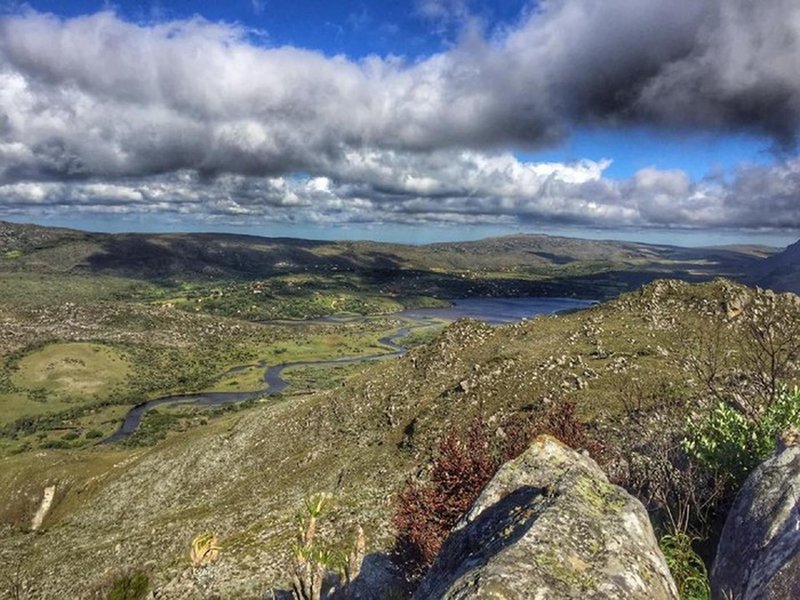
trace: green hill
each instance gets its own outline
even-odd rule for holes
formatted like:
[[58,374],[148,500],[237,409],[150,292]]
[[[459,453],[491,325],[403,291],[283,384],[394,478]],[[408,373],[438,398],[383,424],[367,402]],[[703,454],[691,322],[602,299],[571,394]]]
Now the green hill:
[[[181,308],[246,319],[309,318],[344,311],[371,314],[392,312],[405,307],[436,304],[436,299],[477,296],[552,296],[600,299],[612,297],[653,280],[667,277],[699,282],[721,276],[736,279],[746,278],[774,249],[762,247],[684,248],[625,242],[583,240],[541,235],[516,235],[479,241],[415,246],[369,242],[332,242],[222,234],[100,234],[0,222],[0,284],[7,280],[9,286],[24,279],[27,286],[35,276],[93,278],[101,276],[113,286],[124,280],[141,287],[140,291],[117,294],[117,298],[165,302]],[[50,288],[58,287],[64,279],[53,279]]]

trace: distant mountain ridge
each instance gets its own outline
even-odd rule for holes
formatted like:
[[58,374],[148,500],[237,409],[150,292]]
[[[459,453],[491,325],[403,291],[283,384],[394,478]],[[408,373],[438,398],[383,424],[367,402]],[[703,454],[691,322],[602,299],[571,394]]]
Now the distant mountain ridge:
[[800,240],[788,247],[783,251],[767,258],[758,265],[757,274],[755,281],[759,286],[772,289],[778,292],[787,292],[800,293]]
[[[746,281],[752,280],[776,249],[760,246],[739,246],[695,248],[616,241],[603,241],[530,234],[518,234],[475,241],[438,243],[417,246],[364,241],[324,241],[287,238],[271,238],[225,233],[97,233],[4,222],[0,221],[0,270],[67,273],[91,273],[143,279],[255,279],[295,273],[349,273],[374,280],[378,285],[419,285],[442,295],[538,295],[576,294],[610,296],[658,278],[671,277],[695,282],[721,276]],[[452,277],[445,290],[435,289],[434,279]],[[478,283],[465,287],[463,279]],[[609,285],[608,292],[594,289]]]

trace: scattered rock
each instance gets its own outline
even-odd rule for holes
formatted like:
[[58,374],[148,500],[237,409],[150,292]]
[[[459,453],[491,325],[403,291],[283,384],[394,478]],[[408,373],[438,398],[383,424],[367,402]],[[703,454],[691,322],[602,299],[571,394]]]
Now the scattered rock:
[[414,599],[527,598],[535,599],[620,598],[650,600],[677,599],[678,595],[664,558],[659,549],[644,507],[621,488],[611,484],[593,460],[565,446],[551,436],[540,436],[525,453],[500,469],[443,547],[431,570],[415,594]]
[[719,599],[735,598],[739,600],[781,600],[800,597],[800,449],[796,434],[784,438],[776,453],[753,472],[742,487],[726,520],[711,575],[712,598]]
[[43,495],[41,503],[37,511],[32,520],[31,529],[35,531],[40,528],[51,507],[55,494],[56,488],[55,484],[47,487],[43,490]]

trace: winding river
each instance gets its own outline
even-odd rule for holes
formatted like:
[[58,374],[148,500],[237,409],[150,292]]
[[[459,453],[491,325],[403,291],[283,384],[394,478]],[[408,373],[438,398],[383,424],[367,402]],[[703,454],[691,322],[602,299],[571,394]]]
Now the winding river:
[[[400,343],[414,329],[428,325],[438,320],[449,321],[467,317],[479,319],[491,324],[499,324],[519,321],[536,315],[578,310],[590,306],[594,301],[558,298],[470,298],[454,301],[453,306],[445,308],[411,309],[390,315],[405,322],[396,332],[378,341],[387,348],[387,352],[355,357],[344,357],[335,359],[294,361],[268,366],[264,359],[252,364],[236,366],[226,371],[226,375],[257,367],[265,369],[263,389],[249,392],[200,392],[166,396],[141,403],[133,407],[126,415],[119,429],[106,439],[104,444],[119,441],[131,435],[137,428],[148,411],[161,405],[190,404],[198,406],[218,406],[282,393],[290,385],[281,375],[286,368],[303,366],[328,367],[356,364],[401,356],[407,349]],[[341,320],[334,317],[306,321],[280,322],[284,324],[303,325]]]

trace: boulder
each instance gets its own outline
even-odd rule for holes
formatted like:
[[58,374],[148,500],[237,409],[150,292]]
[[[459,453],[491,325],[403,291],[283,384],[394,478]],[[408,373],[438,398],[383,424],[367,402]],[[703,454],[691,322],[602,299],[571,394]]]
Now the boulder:
[[800,449],[795,435],[789,445],[782,447],[751,474],[738,494],[725,522],[711,574],[712,599],[761,600],[781,600],[800,597]]
[[597,464],[586,455],[569,448],[550,436],[540,436],[525,453],[501,468],[445,543],[437,559],[413,597],[417,600],[490,598],[505,599],[636,599],[647,600],[678,599],[678,593],[656,540],[644,506],[620,487],[611,484]]

